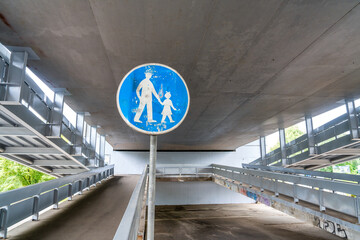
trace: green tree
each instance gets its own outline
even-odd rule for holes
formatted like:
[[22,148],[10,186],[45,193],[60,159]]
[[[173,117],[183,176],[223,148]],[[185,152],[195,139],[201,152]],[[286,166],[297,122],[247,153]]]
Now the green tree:
[[54,179],[56,178],[46,174],[45,174],[22,165],[6,159],[0,157],[0,192],[7,191],[34,184]]
[[[305,133],[300,130],[297,126],[293,126],[286,129],[285,128],[285,133],[286,143],[290,142],[301,136],[305,134]],[[275,145],[270,148],[270,151],[274,151],[276,149],[280,147],[280,142],[278,141]]]

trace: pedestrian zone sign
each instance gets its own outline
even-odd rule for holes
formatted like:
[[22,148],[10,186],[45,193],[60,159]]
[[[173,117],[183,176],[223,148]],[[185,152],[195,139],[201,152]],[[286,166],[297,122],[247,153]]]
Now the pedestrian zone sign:
[[120,115],[129,126],[135,130],[150,135],[157,135],[167,133],[173,130],[179,126],[187,115],[190,103],[190,95],[186,84],[181,75],[171,68],[161,64],[151,63],[138,66],[133,69],[124,77],[119,86],[117,93],[117,105]]

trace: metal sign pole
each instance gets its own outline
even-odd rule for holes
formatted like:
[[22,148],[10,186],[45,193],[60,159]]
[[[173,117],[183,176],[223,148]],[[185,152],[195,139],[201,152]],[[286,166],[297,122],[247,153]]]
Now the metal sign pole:
[[156,169],[157,147],[157,136],[153,135],[150,135],[150,149],[149,170],[149,176],[148,207],[148,212],[147,233],[147,240],[153,240],[154,238],[154,230],[155,208],[155,198],[156,176]]

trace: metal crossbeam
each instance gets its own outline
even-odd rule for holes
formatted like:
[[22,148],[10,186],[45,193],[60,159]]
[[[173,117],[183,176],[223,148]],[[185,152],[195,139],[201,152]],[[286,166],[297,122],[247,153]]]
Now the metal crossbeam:
[[315,159],[309,159],[301,162],[296,165],[317,165],[328,164],[332,162],[328,159],[317,159],[313,158]]
[[55,160],[35,160],[33,164],[33,165],[38,166],[77,166],[79,165],[75,162],[67,160],[59,160],[53,159]]
[[326,155],[360,155],[360,149],[356,148],[344,148],[342,149],[338,149],[334,151],[328,152],[327,151]]
[[6,147],[4,152],[2,153],[7,154],[35,154],[33,155],[44,154],[59,155],[63,154],[56,149],[54,148],[48,148],[30,147]]
[[79,173],[84,172],[87,170],[85,169],[53,169],[53,173],[58,174],[75,174]]
[[24,127],[0,127],[0,136],[36,136],[35,134],[26,128]]

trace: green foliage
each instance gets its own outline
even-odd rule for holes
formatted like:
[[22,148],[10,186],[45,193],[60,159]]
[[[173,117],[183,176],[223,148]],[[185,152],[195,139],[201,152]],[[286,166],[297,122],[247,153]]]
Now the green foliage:
[[[301,136],[305,134],[305,133],[300,130],[297,126],[293,126],[286,129],[285,128],[285,133],[286,143],[290,142]],[[270,151],[274,151],[276,149],[280,147],[280,142],[278,141],[275,145],[270,148]]]
[[[360,159],[356,159],[354,160],[338,164],[335,166],[349,166],[350,170],[350,173],[353,174],[360,175],[358,172],[357,168],[360,163]],[[331,166],[320,169],[319,171],[328,172],[333,172],[333,167]]]
[[9,160],[0,157],[0,192],[7,191],[34,184],[50,180],[55,179],[55,178],[51,176],[32,169],[19,164]]

